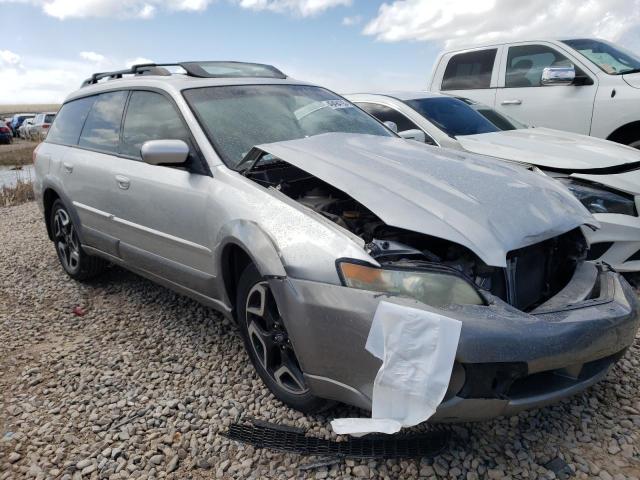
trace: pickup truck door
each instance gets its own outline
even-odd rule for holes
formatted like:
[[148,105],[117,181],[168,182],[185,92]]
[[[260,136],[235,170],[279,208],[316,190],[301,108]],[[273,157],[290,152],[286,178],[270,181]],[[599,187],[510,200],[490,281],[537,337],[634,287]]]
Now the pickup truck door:
[[[594,100],[597,89],[597,77],[573,58],[565,51],[561,51],[557,46],[541,42],[529,43],[513,44],[508,46],[502,57],[499,84],[495,99],[495,107],[523,122],[535,126],[541,126],[588,135],[590,131]],[[577,78],[575,84],[562,86],[541,86],[541,77],[544,67],[565,66],[574,65]]]

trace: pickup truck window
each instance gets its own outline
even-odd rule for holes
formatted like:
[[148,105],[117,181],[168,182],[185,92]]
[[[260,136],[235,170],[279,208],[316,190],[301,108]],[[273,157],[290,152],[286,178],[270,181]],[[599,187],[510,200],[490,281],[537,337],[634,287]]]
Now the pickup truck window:
[[486,89],[490,88],[491,78],[495,60],[497,49],[487,49],[454,55],[449,61],[444,73],[441,90],[449,90]]
[[[509,88],[528,87],[537,87],[541,86],[541,77],[543,69],[547,67],[566,66],[572,65],[571,61],[563,55],[551,48],[543,45],[523,45],[509,47],[506,71],[505,87]],[[575,76],[584,75],[577,67]]]
[[561,42],[576,50],[603,71],[608,74],[613,75],[618,75],[640,71],[640,59],[634,54],[604,42],[590,39],[575,39]]

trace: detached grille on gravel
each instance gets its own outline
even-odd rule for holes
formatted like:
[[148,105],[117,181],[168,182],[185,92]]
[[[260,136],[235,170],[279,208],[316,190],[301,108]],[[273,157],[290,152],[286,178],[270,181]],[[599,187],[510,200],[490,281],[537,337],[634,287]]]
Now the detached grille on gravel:
[[348,440],[339,442],[306,436],[303,432],[274,425],[270,426],[263,422],[259,424],[232,424],[223,435],[232,440],[250,444],[258,448],[266,448],[284,452],[306,455],[322,455],[364,459],[365,458],[408,458],[433,457],[440,453],[447,444],[448,432],[440,430],[412,435],[390,435],[360,438],[352,438]]

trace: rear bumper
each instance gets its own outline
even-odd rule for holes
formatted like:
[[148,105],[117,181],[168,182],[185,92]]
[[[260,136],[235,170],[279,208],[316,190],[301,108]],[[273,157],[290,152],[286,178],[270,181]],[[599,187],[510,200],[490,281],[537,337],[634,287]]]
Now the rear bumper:
[[[570,299],[581,291],[585,280],[577,275],[559,296],[566,296],[564,307],[558,307],[551,303],[532,314],[524,313],[495,298],[491,298],[488,306],[459,306],[444,310],[438,310],[410,299],[389,296],[344,287],[288,278],[269,280],[309,386],[316,395],[370,409],[373,383],[381,362],[364,349],[374,313],[379,302],[383,300],[439,313],[460,320],[463,325],[449,391],[433,420],[458,421],[488,418],[550,403],[582,390],[602,378],[620,353],[633,342],[638,326],[638,303],[635,293],[620,275],[606,270],[598,275],[601,288],[598,298],[583,300]],[[481,386],[491,382],[486,371],[475,367],[485,364],[495,364],[514,373],[510,383],[500,385],[499,391],[489,392]],[[534,374],[564,376],[566,381],[538,382]]]

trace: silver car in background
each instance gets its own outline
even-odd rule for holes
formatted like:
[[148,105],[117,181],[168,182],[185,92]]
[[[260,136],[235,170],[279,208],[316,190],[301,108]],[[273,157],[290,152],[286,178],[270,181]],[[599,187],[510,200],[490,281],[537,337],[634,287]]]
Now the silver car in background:
[[637,297],[623,278],[603,264],[586,261],[587,247],[580,226],[598,227],[593,217],[562,185],[533,170],[482,157],[406,141],[345,99],[321,87],[290,79],[272,66],[228,62],[209,62],[172,65],[141,65],[125,71],[96,74],[65,101],[44,143],[36,150],[36,196],[64,271],[77,280],[85,280],[101,272],[109,261],[213,307],[236,322],[256,371],[278,399],[303,412],[319,411],[335,400],[370,409],[373,383],[381,361],[364,350],[374,313],[382,300],[448,316],[463,323],[447,394],[433,419],[452,421],[487,418],[545,404],[579,391],[602,378],[633,341],[638,325]]

